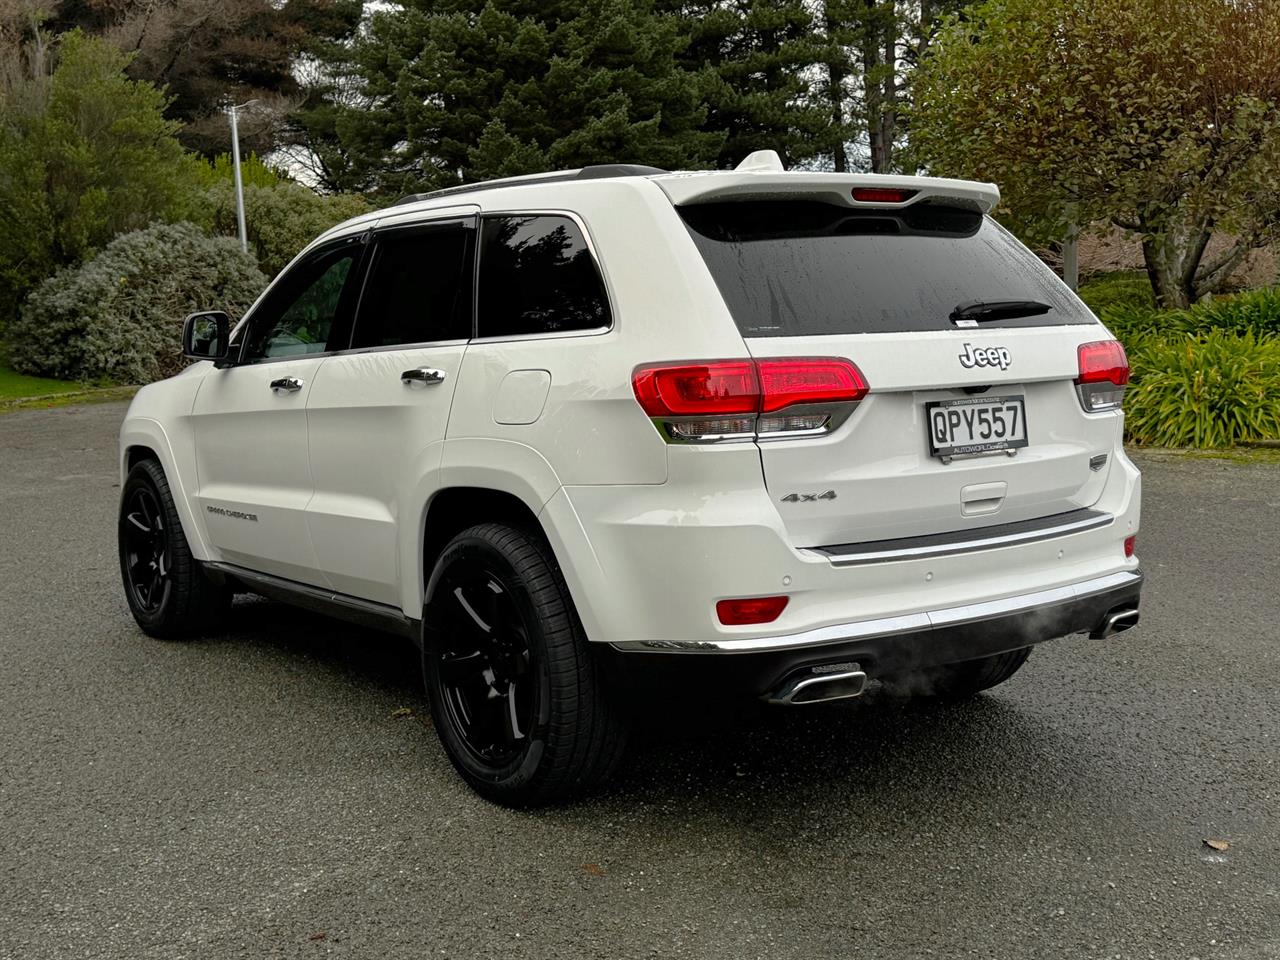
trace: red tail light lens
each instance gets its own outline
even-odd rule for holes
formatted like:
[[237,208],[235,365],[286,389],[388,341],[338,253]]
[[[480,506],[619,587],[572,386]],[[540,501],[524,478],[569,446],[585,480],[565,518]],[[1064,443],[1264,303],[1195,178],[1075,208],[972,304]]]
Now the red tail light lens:
[[1123,540],[1124,556],[1128,558],[1133,556],[1135,552],[1136,542],[1136,535],[1131,535]]
[[633,388],[640,405],[650,417],[685,416],[713,416],[729,414],[754,414],[759,409],[760,393],[758,373],[754,361],[718,361],[700,364],[655,366],[637,369],[633,375]]
[[632,379],[634,394],[645,413],[657,422],[668,439],[680,442],[705,442],[731,439],[750,440],[767,434],[771,439],[834,430],[870,389],[859,368],[848,360],[839,358],[771,358],[756,360],[728,360],[646,366],[635,369]]
[[1078,376],[1075,382],[1082,407],[1088,413],[1120,409],[1125,387],[1129,380],[1129,366],[1123,346],[1116,340],[1084,343],[1078,347]]
[[857,367],[847,360],[820,358],[798,358],[794,359],[765,359],[757,362],[762,394],[761,413],[772,413],[797,404],[857,402],[865,396],[869,389],[867,382]]
[[769,623],[775,621],[783,611],[789,602],[789,597],[785,596],[720,600],[716,605],[717,617],[722,624],[730,626]]
[[853,187],[852,192],[852,197],[855,201],[873,203],[900,203],[905,202],[913,197],[917,191],[904,189],[868,187]]

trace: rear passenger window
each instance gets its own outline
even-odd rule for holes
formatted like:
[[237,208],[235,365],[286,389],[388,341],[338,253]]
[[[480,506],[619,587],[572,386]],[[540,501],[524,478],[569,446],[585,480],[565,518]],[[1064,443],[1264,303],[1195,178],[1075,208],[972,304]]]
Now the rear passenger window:
[[478,302],[478,335],[482,337],[516,336],[593,329],[610,326],[611,315],[602,280],[579,227],[569,216],[532,215],[485,218],[482,225]]
[[391,231],[378,236],[369,274],[364,287],[351,346],[355,349],[467,339],[471,337],[471,275],[469,248],[474,231],[464,222],[451,223]]

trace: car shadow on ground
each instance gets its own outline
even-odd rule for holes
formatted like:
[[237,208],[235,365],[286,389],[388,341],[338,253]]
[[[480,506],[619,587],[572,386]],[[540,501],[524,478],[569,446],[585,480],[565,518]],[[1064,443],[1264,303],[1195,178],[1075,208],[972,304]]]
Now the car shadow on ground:
[[[864,697],[839,703],[782,708],[745,701],[735,703],[666,700],[636,717],[626,760],[610,784],[599,793],[562,809],[575,819],[600,805],[643,803],[661,806],[673,798],[705,804],[711,809],[733,807],[745,818],[783,814],[795,803],[849,802],[851,791],[869,801],[896,794],[900,803],[956,803],[1001,791],[1016,808],[1019,797],[1060,796],[1087,804],[1106,744],[1081,742],[1012,692],[1016,685],[1034,681],[1034,655],[1027,676],[1018,676],[1005,687],[961,703],[897,698],[873,682]],[[421,683],[419,655],[413,642],[364,629],[276,602],[245,598],[235,603],[225,629],[206,643],[250,646],[291,661],[298,670],[311,663],[318,674],[351,689],[394,693],[396,699],[425,716],[428,707]],[[1006,783],[1002,769],[1021,771]]]

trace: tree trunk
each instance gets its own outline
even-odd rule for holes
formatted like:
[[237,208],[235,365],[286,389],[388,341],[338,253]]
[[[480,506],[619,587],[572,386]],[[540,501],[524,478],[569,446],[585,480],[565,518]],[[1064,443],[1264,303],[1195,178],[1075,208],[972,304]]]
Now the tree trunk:
[[844,86],[847,74],[845,64],[842,60],[842,48],[837,38],[838,23],[831,13],[829,4],[824,4],[823,11],[827,42],[829,46],[827,69],[832,123],[839,136],[833,143],[833,153],[834,171],[840,173],[848,171],[848,161],[844,135]]
[[883,152],[880,165],[872,168],[877,172],[886,173],[892,170],[894,159],[894,149],[897,130],[897,32],[895,0],[888,0],[880,26],[883,45],[883,66],[880,126],[880,140]]
[[861,42],[865,116],[869,142],[871,170],[876,173],[884,172],[887,167],[887,147],[883,140],[882,114],[883,110],[883,89],[879,75],[881,51],[878,0],[864,0],[865,11]]
[[1180,309],[1188,306],[1196,299],[1193,285],[1187,279],[1185,257],[1175,237],[1165,233],[1143,232],[1142,247],[1145,266],[1158,305],[1167,309]]

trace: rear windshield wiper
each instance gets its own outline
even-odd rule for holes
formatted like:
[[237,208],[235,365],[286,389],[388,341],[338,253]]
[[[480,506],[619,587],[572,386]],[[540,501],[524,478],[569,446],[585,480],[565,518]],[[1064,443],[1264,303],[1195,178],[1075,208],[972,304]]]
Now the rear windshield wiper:
[[958,304],[950,314],[950,319],[954,324],[967,326],[990,321],[1040,315],[1047,313],[1053,307],[1049,304],[1034,300],[1000,300],[998,301],[972,301]]

